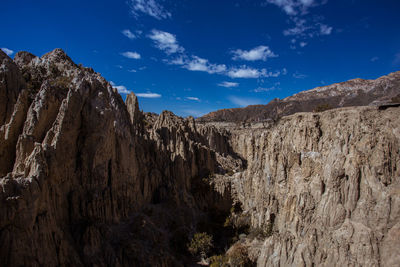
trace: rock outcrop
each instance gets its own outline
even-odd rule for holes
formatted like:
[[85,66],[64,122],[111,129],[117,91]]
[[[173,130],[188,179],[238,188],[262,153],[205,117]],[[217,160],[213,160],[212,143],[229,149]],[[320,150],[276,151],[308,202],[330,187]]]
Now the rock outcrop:
[[198,119],[203,122],[223,121],[234,122],[257,122],[269,120],[276,120],[284,116],[290,115],[299,112],[309,112],[321,109],[330,109],[334,108],[356,106],[379,105],[392,102],[395,97],[399,103],[400,87],[400,71],[398,71],[374,80],[355,79],[344,82],[316,88],[298,93],[283,99],[274,99],[266,105],[253,105],[243,108],[224,109],[212,112]]
[[[13,61],[0,50],[0,243],[0,258],[3,266],[189,266],[196,262],[188,252],[187,244],[196,232],[206,232],[213,236],[213,254],[227,254],[227,262],[234,267],[236,263],[256,264],[260,266],[395,266],[400,261],[397,249],[400,245],[400,108],[395,106],[342,108],[316,113],[301,113],[257,124],[198,123],[192,117],[181,118],[166,110],[159,115],[141,112],[135,94],[128,95],[125,102],[106,80],[91,69],[76,65],[62,50],[57,49],[39,58],[27,52],[18,52]],[[298,101],[308,101],[306,96],[300,94]],[[360,91],[370,92],[369,85]],[[314,94],[327,92],[321,89]],[[377,82],[370,82],[373,89]]]

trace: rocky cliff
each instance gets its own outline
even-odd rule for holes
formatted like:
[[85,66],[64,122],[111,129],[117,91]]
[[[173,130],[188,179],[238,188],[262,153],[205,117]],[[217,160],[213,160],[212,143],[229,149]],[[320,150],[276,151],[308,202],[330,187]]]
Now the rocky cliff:
[[0,51],[0,218],[1,262],[5,266],[190,266],[197,261],[188,253],[187,244],[196,232],[206,232],[213,236],[212,254],[221,254],[219,261],[234,266],[252,265],[267,266],[395,266],[400,261],[397,249],[400,244],[400,108],[392,107],[380,110],[376,107],[343,108],[317,113],[298,113],[270,123],[245,125],[197,122],[191,117],[183,119],[165,110],[161,115],[140,113],[136,95],[130,94],[125,102],[107,81],[91,69],[76,65],[62,50],[57,49],[39,58],[27,52],[19,52],[13,60]]
[[[0,256],[3,266],[79,266],[83,265],[116,266],[148,265],[155,266],[173,266],[183,264],[188,255],[184,253],[188,239],[196,230],[199,222],[208,220],[209,212],[216,210],[222,212],[230,209],[231,200],[227,190],[225,194],[219,193],[201,181],[211,173],[224,173],[224,167],[218,162],[216,152],[208,147],[203,133],[195,128],[193,119],[181,119],[168,112],[162,113],[150,127],[146,128],[143,114],[139,111],[137,100],[133,94],[127,97],[126,105],[112,86],[91,69],[78,66],[59,48],[39,58],[26,52],[19,52],[13,61],[0,50],[0,101],[1,105],[0,152],[1,201],[0,238],[2,245]],[[202,130],[214,138],[225,138],[214,129],[206,127]],[[228,150],[222,146],[215,149]]]
[[400,259],[396,251],[400,244],[400,129],[399,108],[392,108],[382,111],[368,107],[359,107],[334,110],[321,113],[299,113],[282,119],[274,126],[268,129],[242,129],[237,131],[232,142],[235,150],[247,160],[248,168],[244,172],[233,175],[232,180],[234,194],[243,205],[243,213],[250,218],[252,227],[269,231],[268,237],[259,239],[242,241],[255,256],[258,266],[397,266]]
[[400,94],[400,71],[398,71],[374,80],[355,79],[344,82],[316,88],[298,93],[283,99],[275,99],[266,105],[253,105],[243,108],[224,109],[212,112],[198,119],[203,122],[212,121],[244,122],[244,121],[253,122],[257,122],[269,120],[276,120],[283,116],[291,115],[297,112],[310,112],[316,110],[355,106],[379,105],[395,101],[396,103],[400,102],[399,98]]

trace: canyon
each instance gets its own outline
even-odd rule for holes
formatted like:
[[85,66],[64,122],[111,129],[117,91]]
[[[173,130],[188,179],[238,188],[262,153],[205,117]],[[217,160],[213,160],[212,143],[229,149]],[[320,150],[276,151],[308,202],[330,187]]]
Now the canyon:
[[[220,255],[223,261],[219,266],[396,266],[400,260],[400,108],[392,103],[400,93],[400,71],[373,81],[359,79],[325,88],[306,91],[282,101],[289,104],[273,104],[275,112],[264,111],[261,117],[234,115],[230,120],[219,114],[196,119],[179,117],[166,110],[159,115],[141,112],[137,98],[132,92],[124,101],[115,88],[92,69],[77,65],[59,48],[40,57],[21,51],[12,59],[0,50],[0,238],[1,242],[0,257],[3,266],[195,266],[198,259],[188,252],[188,244],[196,233],[204,232],[213,237],[212,255]],[[312,112],[316,104],[331,104],[331,110]]]

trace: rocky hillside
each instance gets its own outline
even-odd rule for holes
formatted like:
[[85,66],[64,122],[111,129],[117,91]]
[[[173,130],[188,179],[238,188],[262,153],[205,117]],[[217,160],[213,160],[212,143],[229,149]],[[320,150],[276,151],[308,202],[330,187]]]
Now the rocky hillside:
[[399,262],[400,228],[400,108],[357,107],[336,109],[318,113],[298,113],[267,124],[201,123],[190,117],[185,119],[166,111],[159,115],[140,112],[136,96],[132,93],[124,102],[115,89],[94,70],[77,65],[59,48],[41,57],[20,51],[13,60],[0,51],[0,238],[0,258],[3,266],[195,266],[199,258],[188,251],[188,245],[196,233],[207,233],[212,239],[212,245],[204,253],[215,266],[395,266]]
[[[281,117],[293,114],[297,112],[310,112],[316,110],[323,110],[341,107],[359,106],[378,105],[391,102],[393,98],[400,95],[400,71],[373,80],[355,79],[349,81],[316,88],[311,90],[301,92],[283,99],[275,99],[266,105],[254,105],[243,108],[224,109],[212,112],[198,119],[204,122],[208,121],[249,122],[255,122],[264,121],[270,119],[275,120]],[[398,98],[394,101],[399,102]]]

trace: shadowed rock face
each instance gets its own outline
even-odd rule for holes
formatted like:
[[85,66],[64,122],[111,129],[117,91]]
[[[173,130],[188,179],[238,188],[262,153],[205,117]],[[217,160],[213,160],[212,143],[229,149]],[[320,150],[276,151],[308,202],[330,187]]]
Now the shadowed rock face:
[[[72,265],[127,266],[148,264],[154,266],[173,266],[182,264],[186,254],[180,256],[169,244],[179,234],[189,237],[195,232],[197,223],[212,208],[230,210],[229,194],[221,195],[205,184],[204,191],[192,193],[194,184],[201,183],[201,178],[224,169],[216,160],[215,152],[199,142],[201,135],[190,122],[177,117],[170,113],[162,113],[149,132],[142,131],[143,119],[134,95],[128,96],[126,106],[118,93],[98,74],[89,69],[76,66],[62,50],[57,49],[39,58],[27,53],[18,53],[15,60],[18,65],[0,51],[2,66],[0,70],[1,104],[0,152],[1,200],[0,238],[2,245],[0,256],[3,266],[49,266]],[[182,236],[183,247],[189,241]]]
[[222,253],[225,244],[223,222],[233,203],[241,203],[240,216],[246,219],[252,228],[261,229],[269,235],[242,237],[227,253],[232,256],[237,247],[242,247],[252,261],[261,266],[333,266],[337,265],[394,266],[400,261],[397,249],[400,245],[400,109],[395,107],[379,110],[375,107],[342,108],[318,113],[298,113],[264,125],[236,126],[199,124],[191,117],[184,119],[166,111],[158,115],[140,113],[136,95],[127,96],[126,104],[107,81],[91,69],[77,66],[62,50],[57,49],[39,58],[27,52],[19,52],[13,61],[0,50],[0,242],[0,258],[3,266],[180,266],[193,264],[193,260],[187,251],[187,243],[195,232],[206,231],[213,234],[217,253]]

